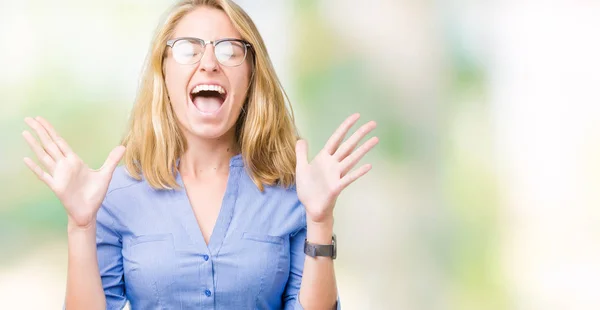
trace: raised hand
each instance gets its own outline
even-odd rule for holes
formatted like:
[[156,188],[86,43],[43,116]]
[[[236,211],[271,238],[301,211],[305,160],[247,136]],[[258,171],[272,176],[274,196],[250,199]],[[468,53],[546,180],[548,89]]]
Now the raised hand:
[[25,157],[24,162],[56,195],[63,205],[67,213],[70,227],[80,228],[89,226],[95,219],[98,210],[107,192],[112,175],[123,155],[125,150],[125,146],[119,146],[112,150],[102,167],[97,170],[90,169],[71,149],[64,139],[60,137],[50,123],[41,117],[31,118],[27,117],[25,121],[38,136],[41,144],[35,138],[29,131],[24,131],[23,136],[36,155],[45,170],[36,164],[32,159]]
[[297,141],[296,148],[297,163],[296,170],[296,189],[300,200],[305,207],[307,214],[307,220],[317,223],[322,223],[333,219],[333,209],[337,198],[343,189],[356,180],[367,173],[371,168],[371,164],[366,164],[355,170],[351,171],[361,158],[379,142],[378,137],[372,137],[355,150],[360,140],[376,127],[376,123],[371,121],[360,127],[349,139],[342,143],[347,133],[359,118],[360,114],[353,114],[344,121],[329,139],[325,146],[309,164],[307,160],[307,143],[303,140]]

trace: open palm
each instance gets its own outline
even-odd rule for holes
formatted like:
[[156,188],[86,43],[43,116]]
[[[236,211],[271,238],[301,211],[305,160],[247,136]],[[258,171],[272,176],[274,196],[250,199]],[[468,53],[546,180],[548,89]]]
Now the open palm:
[[372,137],[355,150],[357,145],[363,137],[376,127],[376,123],[372,121],[362,126],[346,141],[342,142],[347,133],[359,118],[359,114],[353,114],[344,121],[329,139],[325,146],[309,164],[307,157],[307,143],[303,140],[298,141],[296,147],[297,164],[296,169],[296,188],[299,199],[305,207],[308,219],[314,222],[322,222],[332,218],[335,201],[343,189],[372,169],[370,164],[366,164],[351,172],[351,170],[365,154],[373,148],[379,141],[377,137]]
[[113,173],[125,150],[124,146],[119,146],[112,150],[103,166],[97,170],[90,169],[81,159],[78,155],[74,153],[64,139],[59,136],[49,122],[40,117],[26,118],[25,122],[33,129],[39,138],[41,145],[30,132],[24,131],[23,136],[45,169],[37,165],[32,159],[25,157],[24,162],[57,196],[65,208],[70,222],[78,227],[85,227],[94,221],[97,212],[106,194]]

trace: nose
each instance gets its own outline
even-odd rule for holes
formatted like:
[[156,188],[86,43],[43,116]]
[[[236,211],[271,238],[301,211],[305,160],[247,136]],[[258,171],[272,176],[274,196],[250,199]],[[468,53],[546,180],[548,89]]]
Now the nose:
[[212,72],[216,72],[218,70],[219,66],[218,61],[216,58],[214,46],[213,44],[207,44],[205,48],[205,50],[201,58],[199,68],[200,71]]

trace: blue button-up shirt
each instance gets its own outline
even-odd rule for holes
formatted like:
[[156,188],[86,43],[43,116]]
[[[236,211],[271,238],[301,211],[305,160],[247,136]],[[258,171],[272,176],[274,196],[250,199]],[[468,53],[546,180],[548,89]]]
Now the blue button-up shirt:
[[[229,177],[220,212],[208,244],[204,241],[185,190],[154,190],[144,181],[138,181],[130,177],[122,166],[115,171],[105,199],[97,215],[97,247],[99,268],[108,309],[122,309],[128,299],[132,309],[302,309],[298,299],[305,257],[303,247],[306,236],[306,215],[294,188],[268,187],[261,193],[245,171],[241,155],[235,155],[230,161]],[[177,182],[183,187],[181,176],[177,174]]]

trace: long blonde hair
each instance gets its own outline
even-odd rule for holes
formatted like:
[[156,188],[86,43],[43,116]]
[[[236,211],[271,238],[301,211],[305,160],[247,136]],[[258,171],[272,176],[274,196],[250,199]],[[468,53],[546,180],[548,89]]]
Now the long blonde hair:
[[163,23],[159,25],[147,56],[137,95],[125,136],[122,142],[127,148],[124,158],[127,171],[136,179],[140,180],[142,176],[154,189],[168,189],[179,188],[175,178],[177,167],[176,160],[187,150],[187,144],[177,121],[168,96],[164,76],[163,65],[166,54],[166,42],[173,35],[175,27],[182,17],[199,6],[208,6],[222,10],[229,18],[243,39],[251,43],[253,47],[247,59],[252,64],[252,74],[245,104],[236,124],[236,138],[247,172],[258,188],[262,191],[264,185],[281,185],[287,187],[294,183],[296,159],[295,154],[295,144],[298,137],[292,108],[272,65],[262,38],[252,20],[243,9],[230,0],[187,0],[178,2],[168,11]]

